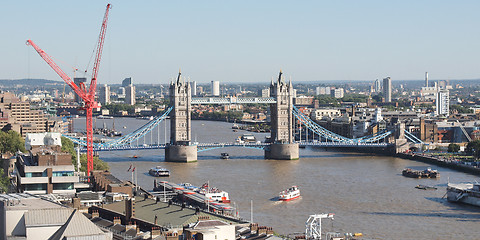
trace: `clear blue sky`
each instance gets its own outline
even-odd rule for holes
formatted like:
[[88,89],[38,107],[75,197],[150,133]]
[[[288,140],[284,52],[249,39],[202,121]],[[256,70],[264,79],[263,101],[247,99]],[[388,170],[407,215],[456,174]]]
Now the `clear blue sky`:
[[[267,82],[281,70],[294,81],[339,80],[371,80],[388,76],[395,80],[422,79],[426,70],[432,79],[467,79],[480,78],[480,1],[278,1],[230,1],[111,1],[112,5],[103,56],[98,79],[99,83],[119,83],[126,77],[132,77],[134,83],[167,83],[181,68],[183,75],[199,82],[218,80],[222,82]],[[61,80],[32,48],[25,45],[26,39],[31,39],[55,59],[65,72],[73,76],[72,67],[77,67],[84,71],[96,43],[107,1],[1,1],[0,6],[0,79],[41,78]]]

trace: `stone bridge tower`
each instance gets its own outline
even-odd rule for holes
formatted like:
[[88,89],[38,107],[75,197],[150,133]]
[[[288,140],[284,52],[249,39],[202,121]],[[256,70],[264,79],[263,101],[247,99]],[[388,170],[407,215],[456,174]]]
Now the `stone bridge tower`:
[[281,70],[277,82],[272,81],[270,87],[270,96],[276,99],[276,103],[270,105],[271,123],[271,144],[269,149],[265,150],[265,158],[268,159],[290,160],[299,159],[299,148],[298,144],[294,143],[293,128],[294,124],[293,113],[293,103],[294,89],[290,80],[289,83],[285,83]]
[[188,162],[197,161],[197,145],[190,145],[191,141],[191,91],[190,83],[185,81],[181,76],[180,70],[176,81],[171,82],[169,90],[170,98],[170,106],[173,108],[170,114],[170,144],[167,145],[165,151],[165,157],[166,161],[183,162]]

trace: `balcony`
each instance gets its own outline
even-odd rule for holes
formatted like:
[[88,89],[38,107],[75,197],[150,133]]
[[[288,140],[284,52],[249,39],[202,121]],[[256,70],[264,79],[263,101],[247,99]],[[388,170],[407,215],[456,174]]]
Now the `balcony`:
[[21,177],[20,182],[22,185],[25,184],[35,184],[48,183],[48,177]]
[[56,177],[52,177],[52,183],[75,183],[79,182],[79,176],[60,176]]

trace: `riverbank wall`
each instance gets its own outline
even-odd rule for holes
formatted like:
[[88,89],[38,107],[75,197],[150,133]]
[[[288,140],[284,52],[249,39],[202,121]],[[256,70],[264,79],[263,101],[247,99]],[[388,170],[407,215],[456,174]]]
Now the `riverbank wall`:
[[480,168],[474,167],[476,166],[471,166],[459,161],[448,159],[442,159],[422,154],[415,154],[399,153],[394,155],[396,157],[427,163],[456,170],[475,175],[480,176]]

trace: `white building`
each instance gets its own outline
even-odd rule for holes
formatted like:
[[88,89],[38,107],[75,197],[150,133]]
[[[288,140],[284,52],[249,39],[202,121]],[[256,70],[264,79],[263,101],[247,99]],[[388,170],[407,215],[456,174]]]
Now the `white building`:
[[219,81],[211,81],[212,95],[213,96],[220,96],[220,85]]
[[30,150],[33,148],[31,147],[40,146],[62,146],[61,139],[61,134],[59,133],[48,132],[44,133],[28,133],[26,134],[25,143],[25,148],[26,150]]
[[320,120],[324,118],[325,117],[332,119],[336,118],[341,117],[341,111],[338,109],[316,109],[316,110],[311,112],[310,117],[311,115],[312,120]]
[[188,240],[196,236],[196,239],[211,240],[236,240],[235,233],[235,225],[231,225],[219,220],[203,220],[196,223],[191,227],[184,230],[186,236]]
[[131,105],[135,105],[136,102],[135,97],[135,86],[131,84],[126,87],[125,88],[125,103]]
[[49,239],[60,240],[77,240],[81,239],[100,240],[112,239],[113,236],[111,232],[104,232],[77,210],[65,207],[52,201],[46,200],[27,194],[0,194],[0,215],[3,219],[0,223],[0,239],[8,239],[45,240]]
[[191,87],[192,94],[191,92],[191,94],[192,96],[196,96],[197,94],[197,85],[196,81],[193,81]]
[[423,87],[429,87],[428,74],[428,72],[425,72],[425,86]]
[[379,80],[377,78],[374,83],[374,90],[376,93],[380,93],[382,89],[381,88],[381,84]]
[[441,90],[437,93],[436,106],[436,115],[440,115],[447,116],[448,118],[449,112],[449,91],[447,90]]
[[270,89],[266,88],[268,89],[262,89],[261,92],[261,97],[270,97]]
[[377,108],[375,112],[374,124],[375,123],[379,123],[384,120],[383,119],[381,108]]
[[344,89],[342,88],[337,88],[335,89],[331,89],[331,97],[338,98],[343,98],[344,96]]
[[330,95],[331,93],[331,88],[329,87],[316,87],[316,95]]
[[100,86],[99,91],[99,99],[100,103],[105,104],[109,104],[110,102],[110,87],[106,84],[104,84]]

